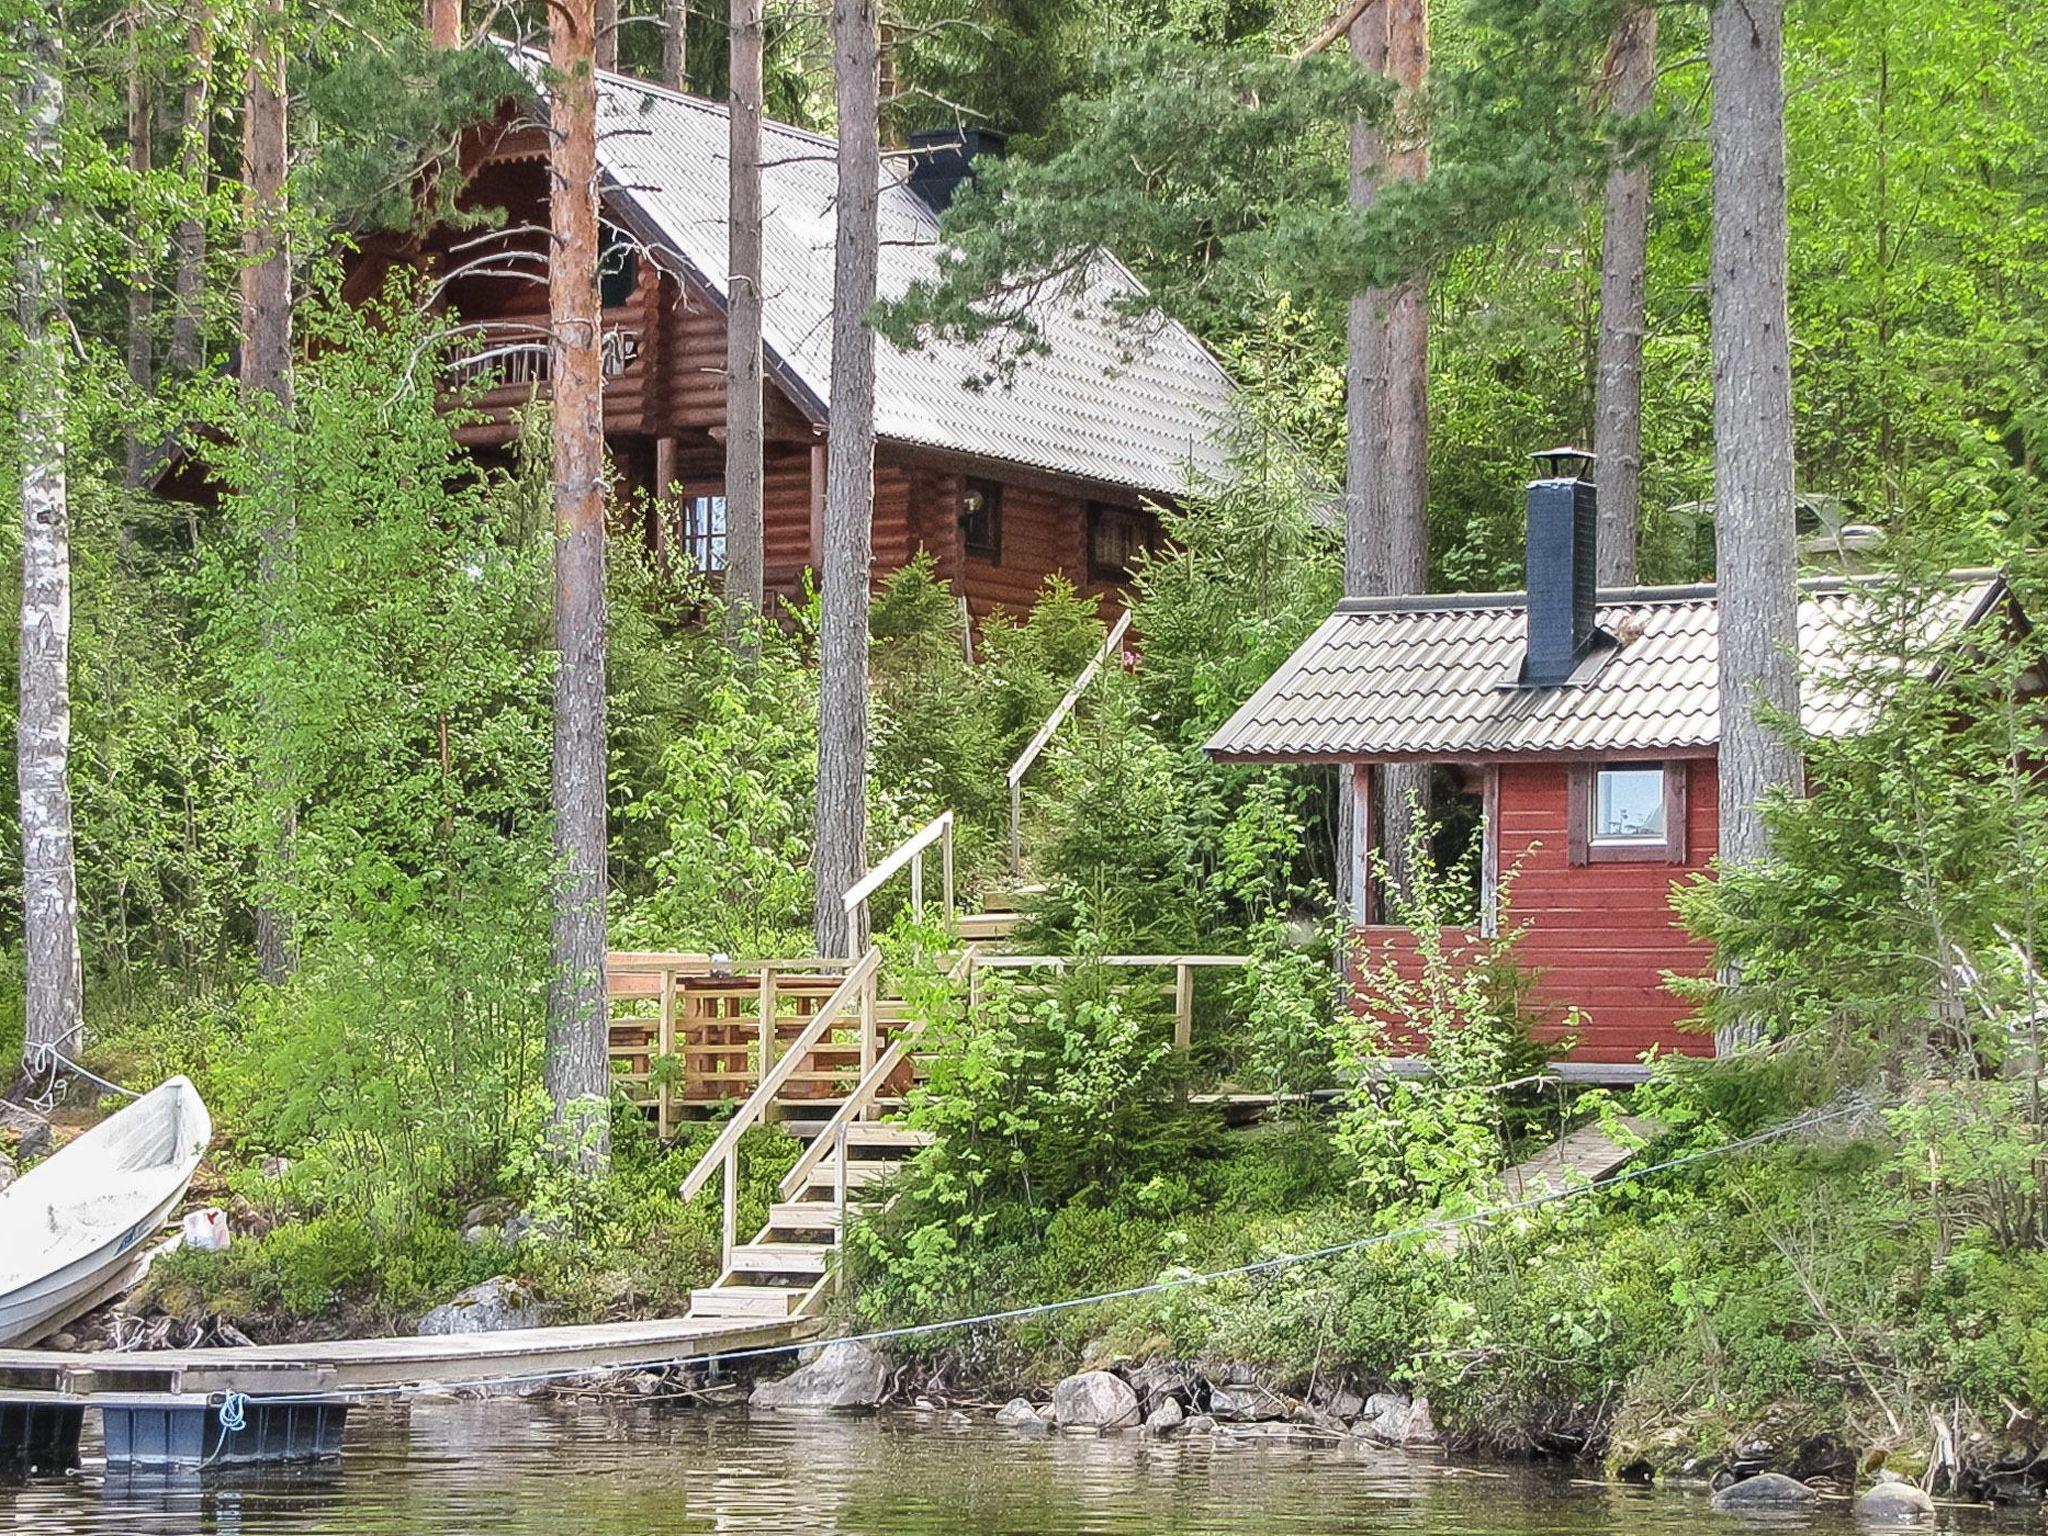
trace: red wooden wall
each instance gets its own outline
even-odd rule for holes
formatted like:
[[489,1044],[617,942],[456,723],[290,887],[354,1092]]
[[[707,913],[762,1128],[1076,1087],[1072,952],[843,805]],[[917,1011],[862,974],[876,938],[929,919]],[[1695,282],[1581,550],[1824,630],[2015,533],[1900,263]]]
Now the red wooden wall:
[[[1582,1015],[1577,1044],[1566,1059],[1584,1065],[1628,1065],[1653,1048],[1665,1054],[1712,1055],[1712,1035],[1679,1028],[1692,1010],[1664,986],[1665,973],[1704,975],[1712,966],[1711,950],[1679,927],[1669,899],[1672,887],[1708,867],[1718,848],[1718,768],[1710,757],[1671,764],[1688,775],[1686,856],[1683,864],[1640,862],[1572,864],[1568,836],[1567,762],[1505,763],[1499,767],[1497,860],[1510,885],[1505,924],[1525,929],[1516,952],[1520,964],[1533,975],[1532,1004],[1547,1013],[1543,1035],[1575,1007]],[[1414,964],[1414,937],[1401,929],[1375,926],[1360,931],[1369,961],[1391,958],[1406,972]],[[1464,941],[1460,934],[1445,936],[1448,949]]]

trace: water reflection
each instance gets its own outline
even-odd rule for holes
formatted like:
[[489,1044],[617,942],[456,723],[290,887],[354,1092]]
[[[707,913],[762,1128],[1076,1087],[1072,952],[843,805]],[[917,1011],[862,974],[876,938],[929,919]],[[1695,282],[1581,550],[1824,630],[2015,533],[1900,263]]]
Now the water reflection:
[[[1283,1442],[1015,1439],[980,1421],[962,1426],[940,1415],[831,1420],[680,1408],[434,1401],[356,1411],[339,1466],[171,1479],[109,1475],[90,1440],[81,1472],[0,1489],[0,1507],[16,1528],[76,1536],[283,1536],[664,1536],[687,1532],[931,1536],[1265,1536],[1270,1533],[1410,1533],[1414,1536],[1708,1536],[1758,1529],[1754,1523],[1710,1512],[1700,1491],[1615,1488],[1557,1474],[1465,1467],[1392,1453],[1308,1448]],[[2020,1517],[1944,1511],[1938,1530],[1981,1533],[2030,1528]],[[1842,1504],[1779,1522],[1780,1528],[1847,1533],[1856,1527]]]

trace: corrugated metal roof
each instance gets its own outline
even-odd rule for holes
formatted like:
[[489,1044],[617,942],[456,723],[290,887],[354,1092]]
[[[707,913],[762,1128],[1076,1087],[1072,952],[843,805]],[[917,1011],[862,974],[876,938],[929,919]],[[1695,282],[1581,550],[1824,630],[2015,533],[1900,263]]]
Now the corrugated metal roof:
[[[1523,593],[1346,601],[1212,738],[1206,750],[1224,758],[1275,761],[1466,757],[1532,753],[1593,754],[1711,749],[1719,742],[1718,607],[1712,586],[1603,592],[1597,623],[1617,644],[1594,671],[1566,685],[1546,689],[1513,686],[1526,638]],[[1843,735],[1862,727],[1875,704],[1868,691],[1851,692],[1843,664],[1872,586],[1866,581],[1803,582],[1799,614],[1802,723],[1818,735]],[[1935,643],[1984,614],[2003,587],[1994,573],[1962,573],[1919,614],[1922,643]]]
[[[1117,314],[1113,303],[1144,293],[1134,276],[1114,261],[1099,261],[1074,291],[1047,292],[1027,306],[1043,347],[1021,356],[1010,379],[989,383],[995,349],[938,341],[908,352],[883,341],[877,348],[877,433],[882,437],[1169,495],[1227,473],[1226,433],[1236,388],[1218,362],[1180,325]],[[727,278],[727,114],[725,106],[615,75],[599,75],[599,158],[603,172],[722,300]],[[833,140],[774,123],[764,125],[764,333],[771,366],[821,408],[830,396],[835,173]],[[879,292],[887,300],[939,272],[938,220],[895,162],[885,162],[880,200]],[[529,51],[515,60],[538,82],[541,59]]]

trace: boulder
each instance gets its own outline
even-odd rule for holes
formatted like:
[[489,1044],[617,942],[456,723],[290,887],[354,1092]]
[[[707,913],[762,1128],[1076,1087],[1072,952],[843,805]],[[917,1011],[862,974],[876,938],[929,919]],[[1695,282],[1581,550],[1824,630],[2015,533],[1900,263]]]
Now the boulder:
[[842,1340],[825,1345],[812,1359],[784,1378],[759,1382],[750,1397],[750,1405],[763,1408],[836,1410],[873,1408],[883,1400],[888,1390],[887,1364],[880,1355],[860,1343]]
[[1036,1436],[1043,1435],[1048,1431],[1036,1408],[1021,1396],[1011,1400],[996,1412],[995,1421],[999,1426]]
[[0,1190],[3,1190],[15,1183],[19,1176],[17,1165],[12,1158],[7,1156],[4,1151],[0,1151]]
[[459,1293],[448,1302],[431,1309],[422,1319],[417,1330],[421,1336],[485,1333],[537,1327],[541,1322],[537,1296],[528,1286],[508,1276],[499,1275]]
[[1162,1398],[1146,1418],[1146,1429],[1153,1435],[1164,1436],[1183,1424],[1185,1415],[1177,1399],[1168,1396]]
[[1183,1433],[1188,1436],[1211,1436],[1217,1431],[1217,1422],[1211,1415],[1204,1413],[1190,1416],[1183,1423]]
[[1807,1485],[1781,1473],[1767,1472],[1726,1485],[1713,1493],[1710,1502],[1712,1507],[1720,1510],[1794,1507],[1819,1502],[1819,1493]]
[[1210,1414],[1220,1421],[1243,1423],[1269,1421],[1287,1418],[1293,1407],[1284,1396],[1256,1383],[1211,1385],[1209,1407]]
[[1413,1401],[1398,1444],[1407,1447],[1436,1445],[1439,1438],[1434,1424],[1429,1402],[1426,1397],[1417,1397]]
[[1309,1402],[1322,1413],[1332,1418],[1347,1420],[1355,1418],[1364,1411],[1365,1398],[1349,1386],[1339,1386],[1334,1388],[1311,1394]]
[[1087,1371],[1064,1379],[1054,1388],[1053,1403],[1056,1424],[1061,1428],[1112,1430],[1138,1426],[1142,1417],[1137,1396],[1122,1379],[1106,1371]]
[[1932,1497],[1917,1485],[1902,1480],[1879,1482],[1856,1499],[1855,1512],[1860,1518],[1881,1523],[1907,1523],[1932,1517],[1936,1508]]
[[1355,1431],[1381,1444],[1397,1446],[1405,1442],[1414,1406],[1404,1393],[1375,1393],[1366,1399],[1353,1427]]
[[1142,1403],[1152,1405],[1169,1396],[1186,1401],[1192,1397],[1194,1386],[1193,1373],[1185,1364],[1169,1359],[1152,1359],[1128,1371],[1127,1379]]

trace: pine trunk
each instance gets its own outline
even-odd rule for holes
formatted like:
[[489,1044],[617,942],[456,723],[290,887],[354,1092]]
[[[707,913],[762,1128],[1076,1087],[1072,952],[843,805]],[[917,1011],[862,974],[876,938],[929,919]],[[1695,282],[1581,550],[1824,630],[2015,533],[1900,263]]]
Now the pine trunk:
[[[284,70],[287,46],[283,0],[269,0],[254,20],[245,102],[243,164],[246,203],[241,293],[242,342],[240,384],[245,407],[282,425],[288,420],[292,401],[290,365],[292,304],[290,252],[287,235],[287,124]],[[270,764],[264,800],[276,807],[276,826],[259,873],[256,946],[259,968],[266,981],[282,981],[295,965],[295,928],[285,895],[290,886],[296,816],[280,764]],[[274,595],[291,554],[293,536],[289,475],[276,465],[269,484],[258,488],[269,508],[257,564],[259,585]]]
[[23,867],[22,910],[25,956],[25,1063],[32,1073],[51,1066],[44,1052],[78,1053],[83,1024],[72,804],[68,771],[70,582],[66,469],[66,386],[69,334],[60,266],[41,236],[56,218],[56,188],[60,174],[61,69],[55,39],[37,11],[31,9],[20,103],[26,155],[45,188],[44,207],[25,216],[18,247],[19,374],[36,385],[19,393],[18,427],[21,462],[22,558],[18,694],[17,767]]
[[596,67],[606,71],[615,71],[618,66],[618,30],[620,14],[618,0],[595,0],[593,21],[594,55]]
[[431,47],[437,51],[449,51],[461,47],[463,40],[463,14],[461,0],[427,0],[425,22]]
[[[1598,580],[1602,586],[1627,586],[1637,582],[1640,517],[1642,386],[1651,169],[1646,155],[1617,152],[1607,172],[1603,204],[1600,314],[1595,367],[1594,448],[1600,492]],[[1649,110],[1653,101],[1657,15],[1654,4],[1633,3],[1620,14],[1608,60],[1609,112],[1616,118],[1636,118]]]
[[[1421,275],[1395,287],[1367,289],[1351,301],[1347,317],[1347,418],[1345,588],[1347,596],[1399,595],[1425,591],[1427,578],[1428,416],[1427,281]],[[1362,68],[1392,76],[1401,88],[1390,128],[1357,121],[1351,131],[1350,201],[1355,210],[1372,207],[1382,180],[1417,180],[1428,171],[1427,145],[1413,114],[1428,72],[1427,0],[1381,0],[1362,12],[1349,33],[1353,57]],[[1429,784],[1425,765],[1388,765],[1375,775],[1379,847],[1397,891],[1409,884],[1408,848]],[[1348,782],[1339,782],[1340,835],[1358,836],[1346,813],[1353,802]],[[1365,920],[1368,893],[1345,889],[1339,897],[1357,920]],[[1338,862],[1340,885],[1348,886],[1352,861],[1347,852]]]
[[763,0],[730,0],[729,193],[727,343],[727,427],[725,483],[728,558],[725,579],[729,623],[738,634],[763,607],[765,570],[764,517],[762,210]]
[[[1718,0],[1710,21],[1709,60],[1714,103],[1711,133],[1713,203],[1710,332],[1714,369],[1715,511],[1720,624],[1720,855],[1725,864],[1755,862],[1768,852],[1760,802],[1771,789],[1801,784],[1801,758],[1763,713],[1796,716],[1799,693],[1795,654],[1797,611],[1793,440],[1787,285],[1787,231],[1781,0]],[[1756,1036],[1753,1026],[1725,1030],[1719,1048],[1736,1048]]]
[[[212,20],[203,1],[195,7],[189,26],[189,55],[181,104],[180,169],[185,207],[203,210],[207,192],[211,154],[211,97],[213,54]],[[180,378],[195,375],[202,363],[202,317],[206,271],[207,231],[203,212],[194,211],[179,219],[174,235],[175,271],[173,286],[174,311],[166,363]]]
[[819,760],[813,861],[816,945],[823,956],[850,955],[864,942],[842,908],[842,896],[864,873],[866,862],[867,659],[873,487],[875,342],[865,320],[877,296],[879,141],[879,41],[875,0],[833,0],[832,27],[838,122],[836,223],[828,457],[821,598]]
[[[153,261],[130,273],[127,280],[126,366],[138,409],[124,413],[124,463],[126,484],[133,489],[145,484],[154,466],[153,446],[137,428],[140,402],[148,397],[154,385],[152,330],[155,293]],[[138,186],[153,171],[153,117],[148,82],[143,68],[140,37],[141,15],[131,12],[128,19],[127,129],[129,166]]]
[[557,662],[553,699],[552,803],[556,885],[552,916],[546,1081],[561,1135],[558,1151],[586,1168],[599,1166],[608,1154],[608,1046],[605,984],[607,868],[605,676],[606,654],[603,402],[601,368],[593,0],[558,0],[550,9],[550,210],[553,252],[549,268],[552,451],[556,534],[554,615]]
[[[679,92],[687,91],[688,37],[688,8],[685,0],[665,0],[662,77],[664,85]],[[737,47],[736,39],[732,46]]]

